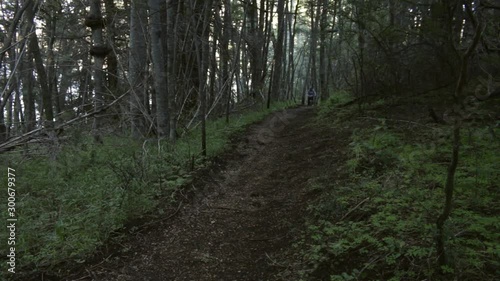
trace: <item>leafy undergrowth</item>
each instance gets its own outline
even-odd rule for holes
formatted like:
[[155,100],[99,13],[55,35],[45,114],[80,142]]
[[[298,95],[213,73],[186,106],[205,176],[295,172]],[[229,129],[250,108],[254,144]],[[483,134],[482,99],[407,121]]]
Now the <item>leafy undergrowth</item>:
[[[168,213],[180,188],[191,181],[193,169],[202,168],[207,162],[200,155],[200,134],[197,130],[190,133],[173,145],[167,141],[149,140],[145,142],[138,142],[128,138],[105,136],[103,145],[95,145],[92,140],[77,129],[63,145],[56,160],[49,160],[45,155],[25,157],[21,152],[2,156],[0,167],[3,172],[9,167],[16,169],[16,214],[19,219],[16,231],[16,274],[8,276],[19,280],[35,272],[45,272],[53,276],[64,275],[67,267],[61,265],[83,263],[100,248],[108,244],[111,238],[116,243],[125,233],[119,231],[130,221],[139,221]],[[233,117],[227,125],[224,119],[207,122],[207,152],[209,159],[219,154],[227,147],[232,137],[244,130],[246,125],[260,120],[270,113],[290,105],[281,102],[269,109]],[[7,276],[6,262],[2,262],[0,279],[5,280]],[[0,241],[7,241],[7,232],[3,230],[0,234]],[[1,219],[6,222],[6,212],[2,212]],[[2,257],[6,257],[5,247],[2,247]],[[2,183],[7,186],[6,178]]]
[[[320,199],[310,206],[311,215],[308,221],[306,235],[297,246],[303,249],[304,266],[301,275],[303,280],[498,280],[500,273],[500,196],[498,192],[500,164],[498,129],[489,122],[465,122],[462,127],[462,141],[459,164],[457,171],[453,211],[446,225],[447,236],[446,249],[451,266],[444,268],[438,268],[435,246],[436,221],[443,208],[444,200],[444,185],[451,154],[450,125],[437,125],[423,112],[408,113],[415,109],[413,104],[400,102],[398,106],[389,106],[380,101],[376,105],[363,107],[363,113],[359,114],[357,106],[342,108],[331,106],[322,109],[318,122],[318,126],[332,126],[335,131],[351,131],[346,162],[340,168],[310,181],[309,188],[321,193]],[[482,115],[486,112],[482,105],[477,109]]]

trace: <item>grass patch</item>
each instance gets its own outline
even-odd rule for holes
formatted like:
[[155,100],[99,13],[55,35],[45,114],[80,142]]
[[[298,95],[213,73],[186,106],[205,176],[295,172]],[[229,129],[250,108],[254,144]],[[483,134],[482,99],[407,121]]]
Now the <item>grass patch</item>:
[[319,108],[318,115],[320,119],[323,119],[328,117],[335,113],[338,109],[342,105],[352,101],[355,97],[350,93],[346,91],[340,90],[342,91],[337,91],[331,94],[329,98],[325,101],[323,102]]
[[[66,274],[60,264],[84,263],[101,245],[118,236],[112,234],[123,228],[124,224],[132,220],[144,219],[145,214],[162,214],[175,193],[180,187],[192,180],[190,174],[193,162],[196,168],[206,165],[207,161],[201,158],[201,143],[199,129],[195,129],[174,145],[166,141],[149,140],[144,142],[138,142],[128,138],[106,136],[102,145],[95,145],[91,138],[83,136],[77,132],[71,141],[64,144],[56,160],[51,160],[44,156],[25,157],[20,153],[12,153],[3,156],[0,165],[1,171],[7,171],[7,166],[16,169],[17,214],[18,218],[16,244],[16,279],[22,280],[24,276],[40,271],[59,276]],[[222,119],[207,122],[207,141],[208,157],[215,157],[227,148],[231,137],[244,130],[247,125],[262,119],[271,112],[285,108],[291,104],[277,103],[270,109],[231,117],[229,125]],[[6,265],[5,261],[1,266],[0,280],[5,280]],[[7,241],[7,232],[3,230],[0,234],[0,241]],[[6,221],[7,213],[2,211],[1,220]],[[7,179],[2,178],[2,184],[7,185]]]

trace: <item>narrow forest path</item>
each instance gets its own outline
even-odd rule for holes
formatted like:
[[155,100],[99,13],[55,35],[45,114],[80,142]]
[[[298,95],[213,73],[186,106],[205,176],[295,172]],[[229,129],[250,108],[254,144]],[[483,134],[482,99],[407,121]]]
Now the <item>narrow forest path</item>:
[[225,156],[225,163],[202,176],[195,184],[196,194],[191,203],[183,205],[176,216],[162,222],[134,238],[127,247],[131,247],[123,257],[113,258],[87,269],[88,278],[78,280],[139,280],[148,281],[215,280],[220,281],[231,280],[281,280],[275,276],[284,270],[278,259],[299,236],[296,230],[302,226],[309,196],[305,190],[307,179],[322,172],[318,169],[325,142],[315,142],[322,138],[321,132],[309,125],[316,113],[313,108],[301,107],[275,113],[262,122],[250,126],[242,140],[236,144],[236,148]]

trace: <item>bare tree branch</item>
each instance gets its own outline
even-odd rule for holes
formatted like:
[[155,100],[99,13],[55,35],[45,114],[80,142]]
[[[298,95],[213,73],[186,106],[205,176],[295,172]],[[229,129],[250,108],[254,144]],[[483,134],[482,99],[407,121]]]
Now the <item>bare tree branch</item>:
[[[0,154],[7,151],[11,150],[25,143],[41,133],[47,128],[41,127],[21,135],[13,138],[1,144],[0,145]],[[117,99],[105,106],[100,108],[100,109],[83,115],[70,120],[66,122],[55,127],[54,130],[57,131],[62,129],[76,122],[95,115],[100,113],[106,110],[124,98],[131,91],[127,91],[127,92],[118,97]]]

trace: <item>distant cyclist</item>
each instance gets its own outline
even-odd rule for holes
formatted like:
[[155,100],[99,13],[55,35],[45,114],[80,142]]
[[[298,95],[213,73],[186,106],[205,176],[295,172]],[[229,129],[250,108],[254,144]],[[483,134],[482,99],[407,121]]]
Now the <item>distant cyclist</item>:
[[308,106],[314,104],[314,100],[316,96],[316,92],[312,86],[311,86],[307,94],[308,97],[307,102]]

